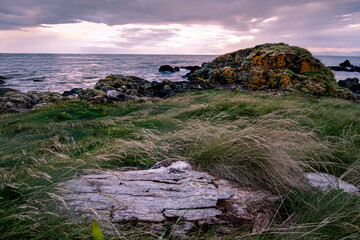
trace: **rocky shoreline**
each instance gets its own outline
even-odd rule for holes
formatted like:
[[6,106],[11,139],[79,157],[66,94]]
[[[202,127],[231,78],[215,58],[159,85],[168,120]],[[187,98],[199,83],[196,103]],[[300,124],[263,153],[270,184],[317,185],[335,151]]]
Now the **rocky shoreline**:
[[335,71],[339,71],[354,72],[360,72],[360,67],[358,66],[352,65],[349,60],[345,60],[344,62],[339,64],[339,66],[329,66],[330,69]]
[[[0,113],[10,113],[26,111],[34,107],[62,101],[79,99],[89,101],[93,103],[111,103],[120,101],[133,100],[140,98],[166,98],[182,92],[207,90],[216,88],[225,89],[240,89],[254,91],[264,90],[290,92],[297,91],[315,96],[328,96],[351,100],[355,100],[355,96],[359,97],[357,92],[352,93],[353,89],[339,88],[332,72],[306,50],[280,43],[278,44],[264,44],[230,53],[218,57],[211,62],[205,63],[201,66],[188,66],[180,67],[191,71],[184,76],[189,80],[176,82],[165,80],[161,82],[151,82],[135,76],[111,75],[99,80],[92,89],[75,88],[62,94],[54,92],[39,92],[33,91],[25,93],[7,88],[0,88]],[[158,71],[178,72],[179,67],[173,67],[169,65],[162,65]],[[345,84],[340,87],[349,87]]]

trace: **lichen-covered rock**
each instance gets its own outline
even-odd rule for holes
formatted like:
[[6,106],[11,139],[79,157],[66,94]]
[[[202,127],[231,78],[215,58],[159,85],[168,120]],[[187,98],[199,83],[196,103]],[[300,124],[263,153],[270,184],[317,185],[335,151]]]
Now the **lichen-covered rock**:
[[0,113],[10,113],[23,112],[33,108],[36,105],[40,106],[41,105],[54,103],[72,99],[77,98],[73,96],[63,96],[59,93],[55,92],[41,92],[33,91],[25,92],[9,91],[2,97],[0,97]]
[[[104,98],[107,92],[116,93],[112,91],[125,94],[129,98],[130,97],[157,97],[164,98],[172,96],[177,93],[207,89],[210,88],[205,84],[200,84],[187,81],[173,82],[169,80],[164,80],[161,82],[151,82],[141,78],[133,76],[115,75],[111,75],[106,77],[106,79],[100,79],[96,84],[93,90],[87,90],[84,92],[80,92],[80,98],[86,100],[92,100],[97,96],[96,101],[104,102]],[[119,102],[126,99],[119,98]],[[112,98],[113,101],[116,98]]]
[[106,96],[106,93],[100,90],[92,89],[87,89],[85,90],[79,91],[78,94],[80,99],[83,100],[89,101],[93,103],[104,103],[104,100]]
[[343,91],[338,92],[337,85],[331,70],[326,67],[317,59],[312,56],[310,52],[302,48],[290,46],[282,43],[277,44],[264,44],[230,53],[218,57],[210,63],[203,64],[202,68],[189,75],[189,80],[193,82],[205,82],[217,85],[235,84],[255,90],[262,89],[285,89],[292,90],[296,89],[308,93],[319,96],[326,95],[333,95],[344,96],[348,98],[353,98],[352,93],[344,94]]

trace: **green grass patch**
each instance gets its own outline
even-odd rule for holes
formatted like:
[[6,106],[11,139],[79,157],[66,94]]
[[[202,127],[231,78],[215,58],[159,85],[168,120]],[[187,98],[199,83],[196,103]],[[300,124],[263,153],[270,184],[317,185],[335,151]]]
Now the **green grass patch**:
[[[216,90],[180,94],[172,98],[162,100],[132,101],[116,104],[96,105],[80,101],[60,103],[24,113],[0,116],[0,239],[82,239],[91,238],[91,226],[73,223],[61,212],[61,201],[50,197],[49,193],[57,193],[58,183],[79,173],[82,169],[91,168],[112,169],[125,166],[134,166],[144,169],[166,158],[177,157],[186,158],[215,175],[234,181],[241,185],[287,194],[292,182],[303,170],[317,170],[334,174],[358,186],[360,177],[360,106],[352,102],[329,98],[318,99],[313,97],[284,94],[280,96],[272,93]],[[259,238],[280,239],[292,239],[310,231],[304,238],[335,239],[358,236],[359,223],[350,213],[358,199],[348,199],[348,195],[341,193],[298,192],[290,195],[281,208],[294,216],[291,223],[298,227],[294,233],[275,233],[278,222],[271,226],[272,230]],[[244,228],[226,236],[219,234],[214,229],[201,235],[209,239],[223,238],[233,239],[239,236],[248,234]],[[323,220],[332,217],[331,212],[338,213],[328,225],[321,226]],[[258,239],[258,236],[251,235],[249,239]],[[134,239],[142,238],[139,232]]]

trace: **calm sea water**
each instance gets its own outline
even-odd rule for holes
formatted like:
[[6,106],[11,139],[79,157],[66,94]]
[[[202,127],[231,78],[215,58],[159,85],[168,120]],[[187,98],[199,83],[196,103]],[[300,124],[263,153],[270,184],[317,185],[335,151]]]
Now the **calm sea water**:
[[[180,77],[184,75],[189,71],[182,68],[180,72],[170,73],[161,73],[157,71],[161,65],[168,64],[174,66],[201,65],[202,63],[212,61],[216,56],[205,55],[201,56],[197,55],[112,55],[90,54],[0,54],[0,76],[11,77],[3,86],[13,88],[22,91],[48,91],[46,90],[61,92],[77,87],[86,88],[92,88],[99,78],[103,78],[111,74],[133,75],[144,78],[151,81],[161,81],[164,79],[169,79],[173,81],[181,81],[185,79]],[[316,56],[326,65],[337,65],[348,58],[353,65],[360,65],[360,57],[342,57]],[[356,77],[360,78],[360,73],[335,72],[337,81],[349,77]]]

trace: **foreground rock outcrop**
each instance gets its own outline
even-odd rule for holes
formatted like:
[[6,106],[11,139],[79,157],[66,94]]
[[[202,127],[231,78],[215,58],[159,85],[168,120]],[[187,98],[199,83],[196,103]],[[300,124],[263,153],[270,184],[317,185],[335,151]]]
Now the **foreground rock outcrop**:
[[252,226],[254,231],[258,231],[266,227],[276,210],[271,205],[278,199],[263,192],[237,189],[225,180],[218,180],[206,173],[194,170],[188,162],[168,160],[156,165],[151,170],[132,170],[128,171],[114,170],[88,172],[76,178],[63,183],[62,186],[71,191],[65,191],[61,194],[68,206],[68,210],[75,216],[81,215],[81,219],[97,220],[117,224],[132,222],[139,222],[150,223],[149,227],[161,233],[168,225],[181,218],[176,234],[184,234],[200,227],[206,228],[215,224],[230,227],[234,224],[238,224]]
[[236,84],[245,88],[254,90],[263,89],[274,89],[297,90],[319,96],[327,95],[332,96],[338,96],[347,99],[353,99],[351,92],[341,89],[337,89],[336,81],[330,69],[326,67],[317,59],[312,56],[310,52],[302,48],[290,46],[282,43],[277,44],[265,44],[256,46],[253,48],[244,49],[217,57],[216,59],[209,63],[203,64],[202,68],[189,75],[190,82],[200,82],[217,85],[232,85]]
[[39,106],[47,105],[52,103],[59,102],[72,99],[77,99],[77,95],[67,97],[63,96],[59,93],[55,92],[42,92],[30,91],[26,93],[16,91],[12,89],[7,89],[6,93],[0,98],[0,113],[12,113],[23,112],[33,108]]
[[[275,203],[281,199],[267,192],[235,187],[230,181],[215,178],[207,173],[195,170],[193,166],[187,162],[176,159],[168,159],[154,165],[150,170],[138,170],[131,167],[126,167],[115,170],[86,170],[77,176],[60,184],[62,190],[60,194],[67,211],[75,220],[90,221],[95,219],[100,222],[103,227],[115,226],[119,229],[130,223],[136,224],[140,223],[148,228],[153,234],[161,234],[170,227],[174,230],[172,235],[183,236],[200,228],[206,229],[215,225],[224,232],[229,231],[234,227],[246,227],[255,232],[263,231],[270,223],[276,212]],[[304,178],[310,186],[317,187],[324,191],[331,189],[340,189],[346,192],[360,195],[358,188],[329,174],[321,173],[304,173]],[[114,229],[104,229],[110,234],[114,234]]]

